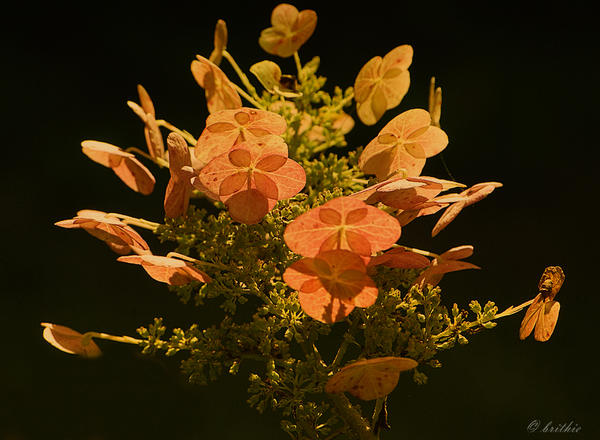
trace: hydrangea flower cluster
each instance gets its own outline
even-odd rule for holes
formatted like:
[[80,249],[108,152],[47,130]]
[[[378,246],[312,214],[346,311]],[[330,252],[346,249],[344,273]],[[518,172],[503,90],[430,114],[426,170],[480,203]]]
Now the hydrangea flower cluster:
[[[265,59],[248,68],[262,87],[260,94],[229,51],[226,21],[218,20],[214,35],[214,49],[208,58],[198,55],[191,63],[191,76],[205,92],[208,115],[198,138],[158,117],[153,100],[143,86],[137,85],[138,102],[126,102],[142,123],[145,149],[119,147],[103,141],[85,140],[81,145],[84,155],[108,168],[132,190],[146,196],[154,191],[156,179],[140,159],[169,170],[160,223],[119,213],[80,210],[74,218],[57,222],[58,227],[83,230],[103,241],[118,255],[117,261],[141,266],[152,279],[165,284],[185,302],[218,302],[223,312],[213,323],[197,323],[186,330],[175,328],[167,339],[163,317],[138,330],[139,338],[94,332],[81,333],[61,325],[42,322],[44,339],[64,352],[92,359],[102,354],[95,340],[109,340],[136,345],[146,353],[187,353],[181,369],[191,382],[204,383],[226,372],[236,375],[242,362],[259,360],[262,366],[249,375],[249,403],[260,411],[270,407],[282,414],[282,428],[294,438],[377,438],[381,429],[388,429],[386,401],[399,382],[401,372],[410,371],[415,382],[424,383],[430,370],[441,366],[436,353],[468,342],[468,336],[528,307],[519,333],[522,340],[533,332],[537,341],[547,341],[555,329],[560,306],[554,299],[565,278],[561,268],[549,267],[542,276],[536,298],[499,313],[495,303],[472,301],[468,310],[444,306],[439,284],[446,273],[480,268],[465,260],[475,252],[472,245],[458,245],[440,254],[401,245],[402,228],[419,217],[441,213],[431,236],[447,228],[463,209],[484,199],[503,184],[492,181],[470,185],[423,175],[426,162],[446,149],[450,139],[440,125],[442,92],[432,78],[427,108],[407,109],[392,117],[363,148],[348,148],[345,136],[358,121],[370,127],[399,105],[409,88],[413,49],[408,43],[367,61],[351,87],[324,91],[325,78],[318,75],[319,57],[302,64],[298,51],[316,29],[317,13],[282,3],[272,11],[271,26],[261,32],[257,42],[270,56],[294,60],[295,73],[284,73],[289,66]],[[153,255],[152,247],[135,228],[143,229],[175,247],[166,255]],[[343,331],[331,359],[321,354],[319,347],[335,325]],[[347,399],[345,392],[362,401],[376,400],[372,420],[362,415],[363,407]],[[225,60],[242,85],[232,81],[221,67]]]

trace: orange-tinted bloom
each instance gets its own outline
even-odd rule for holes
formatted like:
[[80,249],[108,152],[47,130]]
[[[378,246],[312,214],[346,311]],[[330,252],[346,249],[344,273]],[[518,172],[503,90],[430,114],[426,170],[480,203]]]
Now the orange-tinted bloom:
[[81,356],[85,358],[95,358],[101,356],[102,352],[93,340],[69,328],[64,326],[48,323],[40,323],[44,327],[43,338],[54,347],[64,352]]
[[273,208],[277,200],[283,200],[291,197],[298,193],[304,187],[306,180],[304,169],[296,162],[287,157],[287,147],[279,137],[269,138],[278,141],[274,142],[241,143],[231,150],[211,160],[200,172],[198,178],[201,184],[211,192],[219,195],[220,199],[226,204],[233,219],[248,224],[257,223]]
[[419,364],[412,359],[401,357],[380,357],[366,360],[357,361],[346,366],[330,378],[327,383],[325,389],[329,393],[336,393],[347,392],[363,400],[372,400],[384,397],[391,393],[398,383],[400,373],[414,368]]
[[287,268],[283,276],[284,281],[294,289],[298,290],[299,300],[303,310],[307,315],[322,322],[331,323],[342,320],[351,313],[354,307],[368,307],[376,302],[378,290],[373,281],[367,274],[367,269],[362,257],[352,252],[344,250],[330,250],[321,253],[312,258],[307,258],[297,261]]
[[187,143],[183,137],[175,132],[169,134],[167,141],[169,154],[169,159],[170,179],[166,189],[164,202],[165,216],[169,218],[174,218],[187,214],[192,187],[190,180],[192,176],[184,167],[190,168],[192,164],[190,153]]
[[[285,132],[287,124],[283,117],[273,112],[243,107],[235,110],[225,110],[213,113],[206,119],[206,126],[197,142],[194,154],[200,168],[206,165],[210,160],[228,151],[236,145],[242,142],[248,142],[255,143],[261,141],[265,141],[265,137],[275,135],[279,136]],[[284,144],[283,139],[279,138],[280,143]]]
[[307,257],[313,257],[322,252],[335,249],[345,249],[367,257],[378,251],[386,249],[393,245],[400,237],[401,229],[396,219],[378,208],[370,206],[359,200],[348,197],[338,197],[299,216],[287,226],[283,236],[288,247],[294,252]]
[[383,57],[377,56],[368,61],[362,68],[356,78],[354,88],[358,116],[365,125],[373,125],[382,117],[386,110],[396,107],[408,91],[410,83],[410,77],[408,69],[412,62],[413,50],[410,45],[401,45],[391,51]]
[[432,236],[436,235],[455,219],[462,210],[462,209],[475,203],[487,197],[494,189],[502,186],[502,184],[498,182],[487,182],[474,185],[460,193],[458,196],[464,198],[453,203],[447,207],[432,230]]
[[366,146],[359,159],[359,167],[367,174],[375,174],[379,180],[383,180],[392,177],[397,173],[401,173],[403,177],[414,177],[420,174],[425,164],[427,158],[434,156],[444,150],[448,143],[448,138],[444,131],[439,128],[430,125],[431,121],[429,112],[422,109],[413,109],[404,112],[394,118],[380,131],[379,135]]
[[415,280],[412,284],[422,287],[426,285],[436,286],[441,280],[446,273],[468,269],[480,269],[480,267],[470,263],[459,260],[467,258],[473,254],[473,246],[467,245],[463,245],[451,249],[434,258],[429,267],[422,272]]
[[145,195],[152,193],[155,183],[155,178],[151,173],[133,154],[125,152],[118,147],[108,143],[90,140],[86,140],[81,143],[83,153],[95,162],[112,169],[117,176],[129,187],[135,191]]
[[207,283],[212,279],[204,272],[196,268],[190,263],[175,258],[151,255],[122,256],[116,260],[127,263],[141,265],[148,274],[154,279],[160,282],[175,286],[185,285],[195,281]]
[[77,216],[72,219],[56,222],[55,225],[65,228],[81,228],[93,236],[105,242],[116,253],[123,255],[133,252],[140,254],[150,253],[149,246],[139,234],[132,228],[115,217],[107,215],[107,213],[93,210],[82,210],[77,212]]
[[259,40],[259,44],[267,53],[285,58],[294,54],[310,37],[313,33],[315,29],[317,21],[317,14],[312,10],[304,10],[300,12],[292,5],[283,3],[275,7],[272,12],[271,19],[272,27],[262,30]]
[[558,266],[552,266],[545,269],[538,286],[539,293],[527,310],[520,328],[520,339],[523,340],[528,337],[535,328],[534,337],[537,341],[544,342],[550,338],[555,328],[557,322],[560,309],[560,304],[554,298],[560,289],[565,279],[564,271]]
[[197,60],[192,61],[191,66],[192,73],[197,83],[204,89],[207,102],[207,106],[210,113],[216,112],[220,110],[241,108],[242,104],[241,99],[225,74],[219,67],[204,57],[197,55]]

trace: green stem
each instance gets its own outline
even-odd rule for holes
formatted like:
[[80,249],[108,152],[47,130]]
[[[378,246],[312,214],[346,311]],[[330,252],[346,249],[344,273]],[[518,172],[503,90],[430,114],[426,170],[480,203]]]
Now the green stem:
[[353,336],[354,332],[358,326],[360,320],[356,319],[351,322],[351,323],[344,336],[344,338],[334,358],[330,367],[333,371],[337,368],[343,359],[346,351],[351,342],[350,336]]
[[224,265],[217,264],[203,261],[190,257],[186,255],[175,252],[169,252],[165,257],[172,258],[176,258],[180,259],[199,265],[203,265],[209,267],[226,270],[230,270],[230,268]]
[[353,92],[348,95],[348,96],[344,98],[335,106],[330,108],[329,111],[332,112],[336,112],[342,110],[347,104],[353,100],[354,96],[354,92]]
[[511,306],[502,312],[498,314],[495,315],[493,319],[502,318],[519,312],[523,309],[529,306],[533,303],[534,299],[532,299],[516,307]]
[[163,159],[158,157],[154,158],[145,152],[135,147],[130,147],[126,149],[125,148],[125,152],[134,152],[152,161],[161,167],[165,167],[168,168],[169,166],[168,162]]
[[152,222],[144,219],[131,217],[123,214],[115,213],[109,213],[106,215],[118,218],[128,225],[132,225],[144,228],[150,230],[154,231],[161,225],[158,223]]
[[131,344],[138,345],[144,341],[134,338],[127,336],[116,336],[104,333],[91,331],[83,334],[83,340],[95,338],[109,340],[116,342]]
[[266,110],[264,106],[259,103],[252,97],[247,93],[240,87],[234,83],[229,83],[235,88],[237,92],[241,95],[248,101],[257,108],[262,110]]
[[375,427],[379,419],[379,416],[383,407],[384,402],[385,398],[377,398],[376,401],[374,411],[372,418],[371,427],[372,430],[375,430]]
[[298,74],[298,81],[301,81],[301,76],[302,66],[300,60],[299,55],[297,51],[295,51],[293,55],[297,70]]
[[188,132],[184,130],[181,130],[176,127],[167,121],[162,119],[158,120],[156,120],[157,125],[160,126],[164,127],[168,129],[173,132],[175,132],[179,134],[191,145],[195,146],[197,142],[197,140]]
[[346,396],[342,393],[338,393],[334,394],[329,394],[330,399],[335,407],[339,415],[350,428],[357,436],[361,440],[376,440],[377,438],[373,433],[368,423],[361,415],[351,404]]
[[[502,312],[498,314],[494,315],[494,317],[485,322],[493,321],[497,319],[506,317],[515,314],[519,312],[533,303],[534,299],[532,299],[516,307],[511,306]],[[431,339],[434,341],[448,337],[452,336],[457,327],[451,326],[453,327],[448,328],[442,332],[432,336]],[[474,321],[467,324],[465,328],[460,331],[469,330],[482,324],[482,323],[478,321]]]
[[[234,70],[248,91],[254,99],[260,99],[255,89],[249,81],[247,77],[235,61],[231,54],[227,50],[223,50],[223,57],[227,60]],[[260,108],[262,107],[257,107]]]
[[439,255],[432,252],[422,250],[401,245],[395,244],[391,247],[398,248],[402,248],[408,251],[422,255],[434,258],[438,258],[440,256]]

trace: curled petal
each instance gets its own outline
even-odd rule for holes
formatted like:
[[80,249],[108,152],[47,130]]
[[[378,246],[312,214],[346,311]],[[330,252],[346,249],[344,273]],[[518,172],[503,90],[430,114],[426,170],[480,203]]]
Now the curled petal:
[[133,190],[142,194],[147,195],[152,192],[155,184],[155,179],[149,170],[138,160],[131,154],[123,151],[119,148],[113,145],[104,142],[89,140],[81,142],[82,148],[82,152],[94,161],[112,169],[115,174],[129,187]]
[[242,107],[241,99],[238,94],[229,81],[227,77],[218,66],[209,60],[197,54],[197,60],[192,61],[191,66],[192,73],[197,83],[204,88],[209,112],[212,113],[226,109],[234,109]]
[[186,214],[188,209],[192,186],[190,182],[189,174],[184,171],[184,167],[191,167],[191,160],[190,151],[186,141],[181,135],[173,132],[169,135],[167,140],[169,155],[169,167],[171,176],[165,194],[164,202],[165,216],[168,218],[176,218]]
[[400,248],[396,248],[390,250],[379,256],[372,258],[368,266],[384,265],[390,267],[408,269],[423,269],[429,266],[430,260],[425,256]]
[[54,347],[64,352],[81,356],[85,358],[96,358],[101,356],[102,352],[96,344],[90,337],[86,337],[82,334],[64,326],[48,323],[40,323],[44,327],[43,338]]
[[141,265],[146,272],[154,279],[160,282],[175,286],[185,285],[195,281],[206,283],[212,280],[210,277],[200,270],[195,268],[192,264],[178,259],[167,257],[151,255],[141,255],[139,256],[124,256],[117,259],[118,261],[133,264]]
[[107,243],[110,248],[117,253],[122,254],[127,254],[133,252],[140,254],[150,253],[148,244],[145,241],[135,230],[115,217],[107,215],[107,213],[93,210],[82,210],[77,213],[77,216],[72,219],[56,222],[55,225],[65,228],[81,228],[93,236]]

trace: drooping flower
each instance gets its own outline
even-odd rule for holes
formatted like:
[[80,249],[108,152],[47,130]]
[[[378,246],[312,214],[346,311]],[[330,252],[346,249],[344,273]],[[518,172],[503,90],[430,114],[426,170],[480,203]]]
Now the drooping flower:
[[266,138],[279,141],[269,142],[243,143],[238,145],[233,149],[211,160],[200,172],[197,180],[212,193],[218,194],[221,200],[226,204],[233,219],[242,223],[251,224],[259,222],[274,206],[277,201],[287,199],[297,194],[305,186],[306,176],[302,166],[287,157],[287,145],[278,137]]
[[435,197],[429,200],[417,203],[409,209],[401,210],[396,214],[396,218],[403,227],[416,218],[422,216],[435,214],[452,203],[463,201],[465,198],[457,194],[447,194]]
[[355,80],[354,88],[357,105],[357,113],[360,120],[367,125],[372,125],[381,119],[386,110],[396,107],[408,91],[410,83],[409,67],[412,63],[413,49],[410,45],[401,45],[391,51],[383,57],[377,56],[368,61],[361,69]]
[[424,270],[415,280],[412,284],[422,287],[426,285],[436,286],[441,280],[446,273],[468,269],[479,269],[481,268],[471,263],[465,262],[460,260],[470,257],[473,253],[473,246],[469,245],[463,245],[451,249],[434,258],[429,267]]
[[299,12],[293,5],[282,3],[273,9],[271,17],[271,22],[272,26],[262,31],[259,40],[259,44],[267,53],[285,58],[291,56],[308,40],[315,30],[317,21],[317,15],[315,11],[311,10],[304,10]]
[[325,389],[329,393],[336,393],[347,392],[363,400],[372,400],[385,397],[392,392],[398,383],[400,373],[415,368],[418,364],[415,360],[403,357],[393,357],[382,357],[356,361],[344,367],[330,378],[327,383]]
[[204,272],[194,267],[191,263],[174,258],[154,255],[134,255],[120,257],[116,260],[127,263],[141,265],[146,272],[155,280],[174,286],[178,286],[188,284],[195,281],[206,283],[210,282],[211,278]]
[[78,355],[85,358],[97,358],[103,354],[91,337],[84,337],[84,335],[67,327],[50,323],[40,323],[43,328],[43,338],[54,347],[66,353]]
[[105,212],[93,210],[82,210],[77,212],[77,216],[71,219],[56,222],[55,225],[68,229],[79,228],[84,230],[93,236],[103,241],[115,252],[121,255],[128,254],[132,252],[139,254],[145,254],[150,253],[149,246],[141,236],[132,228],[117,218],[109,215]]
[[435,236],[456,218],[462,209],[475,203],[483,199],[493,192],[495,188],[501,187],[503,185],[498,182],[485,182],[474,185],[460,193],[458,196],[464,199],[455,202],[448,206],[438,220],[432,231],[432,236]]
[[228,33],[226,24],[224,20],[220,19],[217,22],[214,33],[214,48],[209,57],[209,60],[217,66],[219,66],[221,62],[224,50],[226,49],[228,40]]
[[293,252],[308,257],[313,257],[322,252],[335,249],[349,250],[363,256],[370,256],[374,253],[388,248],[396,242],[400,236],[402,230],[396,219],[382,210],[366,204],[360,200],[347,197],[338,197],[299,216],[287,226],[283,236],[287,245]]
[[166,189],[164,201],[165,216],[168,218],[175,218],[186,214],[189,206],[189,200],[192,190],[192,186],[191,182],[192,174],[183,167],[191,168],[192,163],[188,144],[182,136],[172,131],[168,136],[167,141],[169,156],[170,179]]
[[191,66],[192,73],[197,83],[204,89],[209,112],[212,113],[226,109],[234,109],[242,107],[241,99],[225,74],[219,67],[204,57],[197,55],[197,60],[192,61]]
[[564,271],[558,266],[552,266],[546,268],[540,280],[538,287],[539,292],[526,312],[519,331],[520,339],[523,340],[529,336],[533,330],[535,340],[542,342],[549,340],[555,328],[557,322],[560,309],[560,304],[554,298],[560,289],[565,279]]
[[108,143],[91,140],[86,140],[81,143],[83,153],[95,162],[112,169],[115,174],[129,187],[135,191],[145,195],[152,193],[155,183],[155,178],[151,173],[133,154],[123,151],[118,147]]
[[397,173],[405,177],[414,177],[420,174],[425,164],[426,159],[440,153],[448,145],[448,138],[444,131],[437,127],[431,125],[430,113],[422,109],[413,109],[404,112],[394,118],[380,131],[379,135],[366,146],[359,159],[359,166],[365,174],[375,174],[380,181],[392,177]]
[[128,105],[144,123],[144,135],[149,153],[153,159],[160,158],[164,158],[165,149],[161,132],[155,118],[156,117],[154,105],[147,91],[142,85],[138,84],[137,88],[141,106],[131,101],[126,102]]
[[376,256],[371,259],[368,265],[369,267],[381,265],[389,267],[407,269],[423,269],[429,266],[430,260],[425,256],[403,248],[395,248],[387,251],[381,255]]
[[[235,110],[224,110],[210,114],[206,121],[206,126],[199,138],[194,151],[195,157],[200,167],[205,166],[210,160],[228,151],[241,142],[255,142],[264,141],[265,136],[280,135],[286,131],[287,123],[283,117],[273,112],[243,107]],[[278,140],[283,144],[283,138]]]
[[308,316],[325,323],[332,323],[342,320],[351,313],[354,307],[368,307],[376,302],[378,290],[373,281],[367,274],[367,269],[364,261],[358,254],[345,250],[329,250],[318,254],[313,258],[304,258],[294,263],[285,270],[283,277],[284,281],[291,287],[297,290],[301,307]]
[[371,186],[350,196],[364,201],[369,204],[374,204],[380,202],[390,207],[402,210],[409,210],[422,203],[431,200],[443,191],[458,187],[466,186],[456,182],[424,176],[417,177],[397,177],[389,179]]

